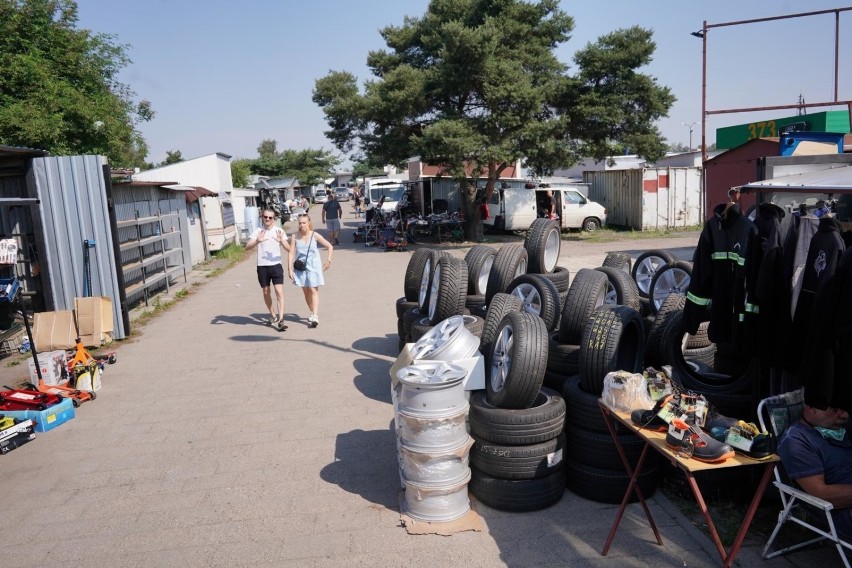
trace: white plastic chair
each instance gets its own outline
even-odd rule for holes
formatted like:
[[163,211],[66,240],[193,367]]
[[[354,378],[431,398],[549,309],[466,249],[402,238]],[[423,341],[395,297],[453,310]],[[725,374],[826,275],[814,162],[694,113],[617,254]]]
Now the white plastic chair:
[[[769,559],[813,544],[823,540],[828,540],[834,543],[846,568],[850,568],[850,563],[843,548],[852,550],[852,545],[840,539],[831,515],[833,504],[799,490],[787,476],[782,463],[778,462],[774,470],[775,479],[774,484],[780,492],[783,508],[779,513],[778,521],[764,548],[762,555],[764,559]],[[770,431],[778,441],[787,427],[801,417],[804,406],[804,390],[801,389],[767,398],[758,403],[758,417],[762,431]],[[812,531],[820,536],[775,551],[769,552],[782,527],[788,520]],[[808,510],[813,516],[826,519],[823,527],[812,524],[801,514]]]

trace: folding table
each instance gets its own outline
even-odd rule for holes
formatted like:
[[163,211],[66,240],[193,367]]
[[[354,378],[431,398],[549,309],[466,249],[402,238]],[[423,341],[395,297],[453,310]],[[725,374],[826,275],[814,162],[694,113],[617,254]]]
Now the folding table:
[[[628,413],[612,410],[599,399],[599,405],[610,433],[628,474],[631,478],[617,514],[601,554],[605,556],[608,552],[626,508],[631,494],[635,492],[653,531],[659,546],[664,544],[637,481],[642,469],[649,449],[655,450],[685,474],[696,501],[701,510],[724,566],[731,566],[740,548],[772,474],[775,462],[780,460],[775,454],[759,460],[737,454],[721,463],[711,464],[688,458],[678,457],[665,441],[666,433],[642,429],[633,424]],[[764,473],[740,527],[739,531],[729,551],[725,550],[694,476],[695,472],[753,465],[764,465]],[[617,422],[635,433],[645,442],[635,469],[632,468],[620,443],[616,430]]]

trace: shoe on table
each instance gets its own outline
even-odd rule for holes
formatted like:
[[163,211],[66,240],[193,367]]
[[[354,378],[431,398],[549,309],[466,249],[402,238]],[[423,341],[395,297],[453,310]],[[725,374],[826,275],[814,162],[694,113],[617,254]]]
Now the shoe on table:
[[[693,446],[692,458],[707,463],[720,463],[734,456],[734,452],[730,445],[720,442],[709,435],[696,426],[688,424],[679,419],[672,422],[672,427],[679,430],[684,439],[689,436]],[[666,444],[673,449],[677,449],[683,446],[683,440],[676,437],[669,431],[666,436]]]
[[663,420],[658,414],[663,407],[673,398],[671,394],[662,398],[656,402],[652,410],[639,409],[633,410],[631,414],[631,421],[641,429],[647,429],[652,431],[663,432],[667,431],[668,427],[668,423]]

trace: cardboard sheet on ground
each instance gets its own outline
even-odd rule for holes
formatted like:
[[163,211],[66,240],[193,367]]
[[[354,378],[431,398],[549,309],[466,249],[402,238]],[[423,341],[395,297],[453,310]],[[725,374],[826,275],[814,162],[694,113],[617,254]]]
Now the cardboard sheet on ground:
[[404,511],[405,490],[399,492],[398,496],[400,511],[400,519],[408,534],[436,534],[446,536],[450,536],[459,532],[472,531],[480,532],[484,530],[482,520],[475,509],[475,500],[470,498],[471,508],[466,514],[459,518],[451,521],[441,522],[433,522],[415,519],[407,515]]

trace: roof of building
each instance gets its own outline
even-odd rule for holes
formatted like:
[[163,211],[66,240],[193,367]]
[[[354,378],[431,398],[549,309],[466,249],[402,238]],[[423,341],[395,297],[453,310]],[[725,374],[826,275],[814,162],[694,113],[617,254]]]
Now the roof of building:
[[49,152],[45,150],[23,147],[0,145],[0,158],[9,157],[41,157],[49,154]]

